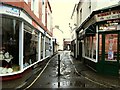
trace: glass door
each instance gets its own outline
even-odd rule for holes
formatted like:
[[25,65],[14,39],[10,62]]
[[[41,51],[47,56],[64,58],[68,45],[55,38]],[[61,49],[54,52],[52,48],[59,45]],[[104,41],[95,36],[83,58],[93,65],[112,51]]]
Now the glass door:
[[109,32],[105,32],[103,33],[99,33],[98,39],[99,45],[98,43],[99,51],[98,49],[99,53],[98,51],[99,56],[98,61],[99,59],[98,64],[99,62],[99,67],[102,67],[99,69],[101,72],[101,73],[114,75],[118,75],[119,71],[119,54],[120,50],[118,46],[120,46],[119,43],[120,45],[120,36],[119,32],[113,32],[107,33]]
[[[100,34],[99,35],[99,45],[98,43],[99,47],[99,62],[100,60],[109,61],[116,61],[117,63],[118,59],[118,49],[119,47],[118,46],[120,45],[117,45],[120,44],[120,42],[118,44],[118,40],[119,42],[120,40],[119,39],[119,34],[117,33],[111,33],[113,34],[109,33],[105,34],[107,33],[102,33]],[[119,51],[120,53],[120,50]]]
[[105,61],[117,61],[117,56],[118,42],[118,34],[105,34]]

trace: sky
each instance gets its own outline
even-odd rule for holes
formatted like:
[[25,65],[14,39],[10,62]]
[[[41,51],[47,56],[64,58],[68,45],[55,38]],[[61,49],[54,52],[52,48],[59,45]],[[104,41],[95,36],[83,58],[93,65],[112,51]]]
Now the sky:
[[58,25],[60,29],[64,32],[63,35],[64,38],[70,38],[70,30],[69,26],[70,18],[72,14],[73,9],[75,4],[78,0],[50,0],[52,10],[53,22],[53,26]]
[[[69,26],[70,18],[72,14],[73,9],[75,4],[79,2],[79,0],[49,0],[51,5],[52,10],[53,22],[53,27],[56,25],[60,26],[59,27],[64,33],[63,37],[68,38],[72,37],[70,35],[70,27]],[[101,2],[115,1],[119,1],[117,0],[99,0],[101,1],[96,0],[92,0],[93,2],[97,2],[95,1],[103,3]],[[87,2],[90,0],[84,0],[83,1]],[[101,5],[100,9],[102,7],[102,3]]]

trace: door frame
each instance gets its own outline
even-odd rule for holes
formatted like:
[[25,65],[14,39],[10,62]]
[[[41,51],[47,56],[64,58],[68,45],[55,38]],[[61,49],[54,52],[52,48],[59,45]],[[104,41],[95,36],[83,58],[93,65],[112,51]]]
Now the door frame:
[[[102,56],[100,61],[99,58],[99,43],[98,46],[98,63],[99,65],[97,66],[101,67],[99,69],[101,73],[107,74],[111,75],[109,74],[114,75],[119,75],[119,66],[120,54],[119,56],[120,46],[119,48],[120,44],[120,31],[107,31],[105,32],[98,32],[98,44],[99,42],[99,35],[102,35]],[[105,61],[105,35],[107,35],[108,34],[118,34],[117,45],[117,61]],[[108,69],[110,69],[108,68],[114,69],[110,71],[111,70],[106,70]]]

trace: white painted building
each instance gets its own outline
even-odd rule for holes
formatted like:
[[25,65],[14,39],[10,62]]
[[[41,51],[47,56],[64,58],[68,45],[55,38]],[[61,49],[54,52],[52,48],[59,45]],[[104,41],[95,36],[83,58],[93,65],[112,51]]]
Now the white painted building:
[[60,29],[56,28],[54,28],[53,31],[53,37],[55,37],[59,46],[58,45],[58,50],[63,50],[63,33]]
[[[76,4],[75,5],[73,9],[73,13],[72,11],[70,26],[71,30],[71,38],[73,50],[72,52],[74,52],[74,55],[72,55],[76,58],[78,57],[79,53],[79,48],[78,50],[79,44],[78,45],[79,41],[77,40],[76,39],[76,34],[75,30],[79,27],[80,27],[83,22],[88,18],[89,18],[92,12],[97,10],[103,8],[113,5],[118,4],[120,0],[99,0],[101,1],[93,0],[78,0],[80,1]],[[73,47],[74,45],[75,47]],[[74,48],[76,47],[76,49]]]

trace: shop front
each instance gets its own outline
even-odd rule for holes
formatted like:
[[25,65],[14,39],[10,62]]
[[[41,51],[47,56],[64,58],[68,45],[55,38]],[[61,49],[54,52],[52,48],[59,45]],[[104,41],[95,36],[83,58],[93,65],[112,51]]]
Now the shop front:
[[2,16],[0,17],[2,21],[1,25],[0,29],[1,27],[0,34],[1,39],[0,46],[0,73],[3,74],[10,73],[14,71],[19,71],[20,68],[19,63],[19,25],[20,21],[19,20],[7,17]]
[[[82,43],[83,48],[79,48],[83,50],[82,58],[84,59],[84,63],[88,66],[90,67],[97,72],[103,74],[109,75],[113,75],[117,76],[119,75],[120,67],[120,33],[120,10],[115,10],[117,9],[116,7],[114,11],[114,9],[109,11],[109,7],[108,9],[102,10],[101,9],[102,13],[97,11],[91,14],[92,18],[85,22],[85,23],[80,29],[78,38]],[[93,17],[95,22],[91,23],[90,21],[93,19]],[[83,31],[83,32],[80,31],[84,30]],[[85,27],[87,28],[84,28]]]
[[120,19],[115,19],[117,20],[112,20],[101,22],[98,24],[98,48],[99,46],[98,51],[98,56],[99,54],[98,58],[99,62],[98,60],[99,64],[98,62],[98,68],[97,68],[99,72],[103,73],[108,74],[118,75],[119,73],[119,68],[120,54],[119,56],[120,52],[119,54],[120,48],[119,49],[120,44],[119,46],[120,42],[119,44],[120,40]]
[[2,5],[0,5],[0,8],[2,8],[0,14],[0,52],[0,78],[2,77],[3,80],[11,79],[21,77],[21,74],[25,71],[35,66],[45,59],[51,55],[51,48],[50,48],[52,44],[51,43],[51,36],[48,34],[36,23],[23,11],[14,7]]

